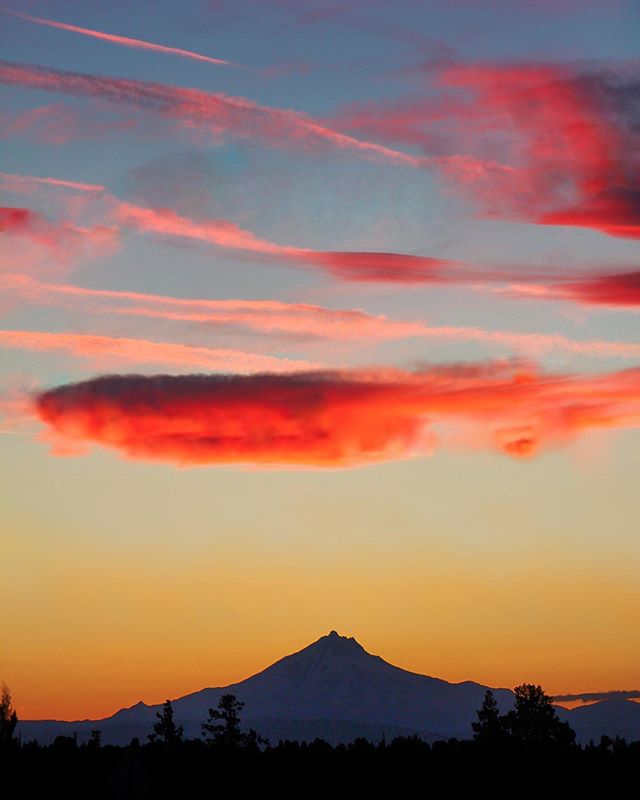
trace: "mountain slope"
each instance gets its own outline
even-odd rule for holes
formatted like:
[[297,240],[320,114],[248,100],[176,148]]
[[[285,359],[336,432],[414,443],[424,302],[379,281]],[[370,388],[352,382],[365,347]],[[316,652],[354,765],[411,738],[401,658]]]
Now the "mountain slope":
[[[234,693],[244,704],[243,719],[260,733],[276,741],[280,738],[312,739],[319,736],[333,742],[353,740],[356,736],[365,736],[373,740],[418,732],[427,739],[471,736],[471,723],[482,703],[487,687],[473,682],[453,683],[403,670],[369,653],[354,639],[341,636],[334,631],[309,646],[278,661],[263,671],[243,681],[224,687],[204,689],[172,701],[176,721],[183,725],[188,736],[199,736],[201,724],[223,693]],[[134,735],[146,740],[161,707],[139,703],[104,720],[73,722],[21,722],[18,728],[24,740],[36,738],[42,742],[51,741],[56,735],[76,732],[80,740],[87,738],[91,729],[101,729],[104,742],[128,743]],[[580,736],[599,739],[600,733],[616,734],[615,714],[599,720],[586,708],[580,710]],[[508,689],[493,689],[503,713],[512,706],[513,696]],[[624,730],[633,730],[635,722],[625,718]],[[575,712],[561,711],[571,724]],[[640,718],[636,727],[640,739]]]
[[[304,649],[284,658],[262,672],[225,690],[232,692],[245,703],[244,716],[254,719],[344,720],[392,725],[434,731],[466,730],[484,696],[486,688],[474,683],[451,684],[445,681],[405,671],[367,653],[355,639],[342,637],[333,631]],[[217,704],[221,689],[206,689],[175,701],[173,710],[181,717],[187,719],[200,715],[202,708]],[[508,706],[511,701],[511,693],[500,689],[497,697]]]

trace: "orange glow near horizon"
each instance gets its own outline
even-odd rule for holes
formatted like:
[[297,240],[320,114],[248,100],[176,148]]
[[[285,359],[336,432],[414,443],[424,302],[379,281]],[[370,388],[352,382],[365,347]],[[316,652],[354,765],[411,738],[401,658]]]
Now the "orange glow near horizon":
[[[21,718],[100,718],[142,700],[151,705],[210,686],[221,686],[242,680],[290,653],[303,648],[335,627],[341,635],[353,635],[368,651],[404,669],[453,681],[474,680],[495,687],[512,687],[525,681],[541,683],[549,694],[633,687],[637,679],[637,653],[640,640],[635,623],[640,610],[633,570],[621,571],[614,581],[603,582],[595,563],[575,569],[549,568],[542,553],[497,584],[495,567],[488,562],[481,571],[471,563],[451,581],[451,563],[441,556],[425,562],[428,548],[417,543],[412,553],[392,557],[394,569],[382,574],[380,569],[357,564],[357,551],[343,566],[309,560],[283,583],[282,572],[310,547],[305,542],[271,555],[267,542],[243,541],[254,550],[245,558],[228,545],[223,552],[206,545],[196,559],[182,555],[178,544],[167,545],[134,572],[112,551],[85,542],[81,552],[66,564],[66,580],[60,583],[46,563],[34,571],[31,586],[18,587],[18,609],[5,625],[5,640],[14,643],[2,670]],[[588,634],[593,618],[615,618],[616,626],[597,657]],[[34,593],[48,597],[46,618],[36,620],[28,602]],[[408,615],[422,621],[417,638],[407,627]],[[126,548],[133,559],[138,548],[132,541]]]
[[0,210],[0,671],[21,718],[101,718],[141,701],[151,704],[245,679],[334,630],[400,668],[453,682],[474,681],[496,689],[539,683],[550,696],[640,690],[640,263],[640,170],[638,50],[640,3],[449,1],[394,3],[190,0],[185,3],[78,3],[72,19],[53,1],[45,18],[0,8],[6,43],[0,65],[0,140],[7,153]]

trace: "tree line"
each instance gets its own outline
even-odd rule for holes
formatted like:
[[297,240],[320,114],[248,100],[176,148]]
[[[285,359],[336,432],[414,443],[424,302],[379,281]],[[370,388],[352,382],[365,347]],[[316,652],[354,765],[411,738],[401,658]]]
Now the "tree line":
[[523,684],[515,688],[513,708],[501,715],[493,693],[488,690],[472,726],[473,738],[427,743],[414,736],[373,743],[362,738],[335,747],[321,740],[309,743],[284,740],[272,745],[252,730],[244,731],[241,720],[243,705],[232,693],[220,696],[217,708],[210,708],[199,739],[185,738],[183,727],[176,723],[171,702],[166,700],[144,744],[135,738],[126,748],[102,744],[100,730],[94,730],[88,742],[79,746],[72,737],[58,737],[52,745],[43,747],[34,742],[21,743],[16,736],[17,715],[5,686],[0,699],[0,781],[6,797],[23,799],[55,797],[103,800],[110,798],[252,798],[273,793],[278,798],[349,798],[490,798],[495,799],[632,797],[640,784],[640,743],[602,737],[600,743],[578,746],[573,730],[556,715],[551,699],[537,684]]

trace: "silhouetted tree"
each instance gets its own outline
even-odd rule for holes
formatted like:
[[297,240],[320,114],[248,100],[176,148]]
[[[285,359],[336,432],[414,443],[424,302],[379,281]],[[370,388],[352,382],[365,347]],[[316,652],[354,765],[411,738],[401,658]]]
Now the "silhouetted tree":
[[557,716],[550,697],[546,695],[540,685],[528,684],[523,684],[514,688],[515,698],[515,708],[504,717],[504,723],[507,731],[514,740],[524,744],[550,744],[566,746],[575,743],[575,734],[568,723],[561,721]]
[[88,744],[92,747],[97,749],[101,747],[101,731],[97,729],[95,730],[91,730],[90,734],[90,738]]
[[244,706],[243,702],[237,700],[236,696],[232,694],[225,694],[220,697],[217,709],[210,708],[207,721],[201,725],[204,738],[208,744],[219,745],[230,747],[240,747],[244,742],[244,738],[240,728],[240,719],[239,715]]
[[236,696],[232,694],[225,694],[220,697],[217,709],[210,708],[207,721],[201,725],[202,729],[202,734],[207,744],[231,748],[241,748],[254,749],[263,744],[268,744],[268,740],[262,738],[252,728],[247,734],[241,731],[239,715],[244,706],[243,702],[237,700]]
[[12,700],[10,691],[8,686],[4,682],[0,688],[0,743],[11,741],[18,721],[17,713],[15,709],[12,705]]
[[478,720],[472,723],[472,728],[474,732],[474,739],[485,744],[496,744],[505,737],[505,731],[504,718],[500,716],[498,706],[493,692],[487,689],[481,709],[477,711]]
[[183,736],[183,726],[176,726],[173,717],[173,710],[170,700],[167,699],[164,704],[162,712],[157,712],[156,715],[158,722],[154,724],[154,732],[148,736],[150,742],[161,741],[168,745],[174,744],[181,741]]

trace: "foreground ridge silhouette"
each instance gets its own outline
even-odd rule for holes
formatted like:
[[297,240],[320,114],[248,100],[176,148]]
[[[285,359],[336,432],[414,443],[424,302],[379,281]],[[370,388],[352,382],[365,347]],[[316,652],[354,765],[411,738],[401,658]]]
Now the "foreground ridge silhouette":
[[348,745],[333,746],[319,739],[309,744],[284,740],[273,746],[259,741],[254,732],[242,734],[240,714],[244,705],[232,694],[224,694],[202,727],[205,739],[184,739],[174,723],[171,702],[167,700],[146,746],[135,737],[127,747],[102,746],[97,729],[89,742],[79,745],[74,737],[58,736],[50,746],[21,742],[11,735],[0,743],[0,766],[7,795],[27,799],[44,797],[99,798],[251,797],[272,795],[281,798],[373,798],[406,797],[449,798],[454,797],[509,798],[570,797],[591,798],[631,796],[640,778],[640,744],[603,737],[598,745],[578,746],[570,726],[558,719],[550,699],[539,685],[523,684],[514,689],[516,701],[512,710],[501,716],[492,692],[488,690],[473,726],[474,739],[440,741],[430,745],[414,735],[374,744],[361,737]]

